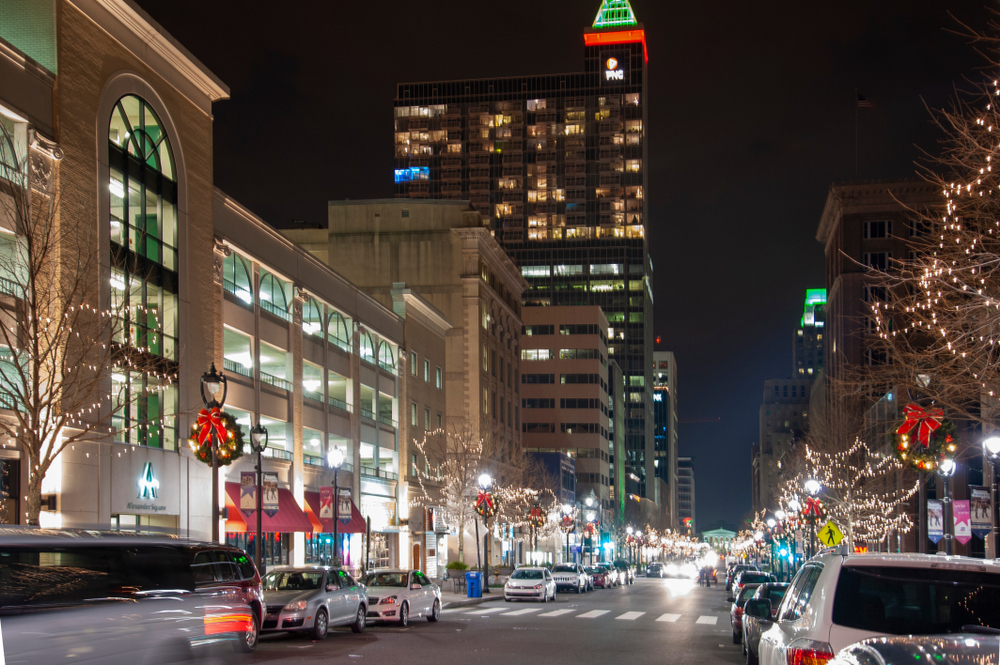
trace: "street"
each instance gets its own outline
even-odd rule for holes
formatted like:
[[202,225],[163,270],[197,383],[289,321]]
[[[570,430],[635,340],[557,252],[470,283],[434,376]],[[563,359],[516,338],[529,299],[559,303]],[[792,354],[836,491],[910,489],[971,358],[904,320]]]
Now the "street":
[[232,658],[230,662],[309,663],[347,658],[352,662],[400,662],[439,665],[470,663],[508,665],[512,662],[595,664],[618,663],[625,659],[634,664],[670,662],[677,665],[711,663],[742,664],[741,646],[732,644],[727,603],[722,585],[705,589],[688,580],[641,578],[633,586],[594,591],[583,595],[560,593],[556,604],[494,601],[471,607],[445,609],[438,624],[416,619],[407,629],[370,624],[365,634],[355,635],[345,628],[333,630],[324,642],[315,642],[305,636],[271,635],[263,637],[256,652],[249,657]]

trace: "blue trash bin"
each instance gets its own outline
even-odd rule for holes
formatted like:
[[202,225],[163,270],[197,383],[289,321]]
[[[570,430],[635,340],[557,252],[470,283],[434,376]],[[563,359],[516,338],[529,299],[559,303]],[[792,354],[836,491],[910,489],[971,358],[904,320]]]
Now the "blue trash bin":
[[482,598],[482,572],[466,572],[467,588],[467,598]]

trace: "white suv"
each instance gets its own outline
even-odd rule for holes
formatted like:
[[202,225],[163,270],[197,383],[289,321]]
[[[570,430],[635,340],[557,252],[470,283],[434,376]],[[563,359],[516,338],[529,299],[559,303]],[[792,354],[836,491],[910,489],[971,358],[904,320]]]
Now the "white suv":
[[778,609],[776,621],[761,635],[758,652],[760,665],[824,665],[839,650],[855,642],[872,637],[890,635],[957,633],[969,626],[987,626],[1000,629],[1000,566],[991,560],[914,554],[880,554],[848,555],[834,553],[819,555],[805,563],[796,575]]

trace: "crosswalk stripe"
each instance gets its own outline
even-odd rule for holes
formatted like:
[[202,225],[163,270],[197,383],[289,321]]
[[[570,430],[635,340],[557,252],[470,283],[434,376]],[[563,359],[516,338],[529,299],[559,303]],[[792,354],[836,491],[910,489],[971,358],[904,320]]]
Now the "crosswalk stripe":
[[718,616],[703,615],[697,619],[696,624],[716,625],[718,621]]
[[579,615],[575,618],[596,618],[608,613],[609,613],[609,610],[593,610]]
[[627,612],[617,617],[616,616],[616,620],[622,620],[633,621],[645,614],[645,612],[631,611],[632,612]]
[[658,622],[675,622],[679,619],[681,615],[677,614],[668,613],[662,615],[655,620]]
[[541,608],[528,608],[524,609],[517,610],[506,612],[501,616],[515,616],[539,612]]
[[576,610],[568,609],[561,609],[545,613],[538,615],[541,617],[555,617],[574,612]]
[[508,608],[502,607],[492,607],[494,608],[475,609],[464,613],[468,614],[486,614],[505,611]]

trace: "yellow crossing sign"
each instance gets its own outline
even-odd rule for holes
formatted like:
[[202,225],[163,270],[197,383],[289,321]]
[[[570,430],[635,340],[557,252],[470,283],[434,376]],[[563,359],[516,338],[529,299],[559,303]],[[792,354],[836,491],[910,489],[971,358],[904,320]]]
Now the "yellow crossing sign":
[[826,523],[819,531],[817,535],[819,542],[824,546],[833,547],[837,545],[844,539],[844,535],[837,525],[831,520]]

